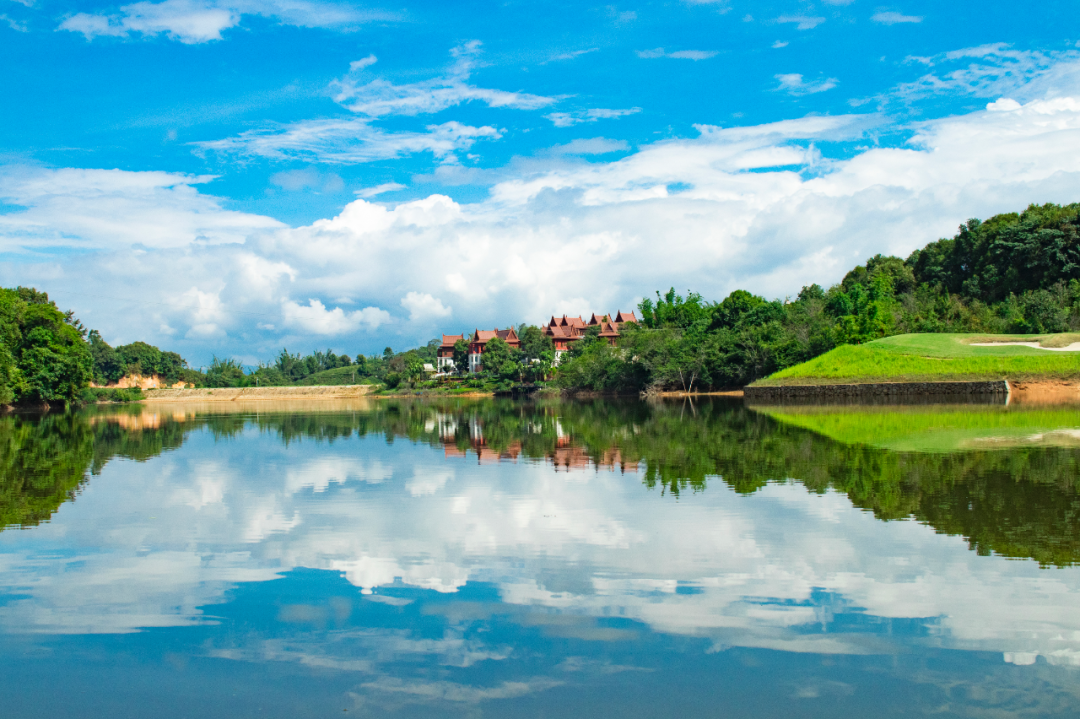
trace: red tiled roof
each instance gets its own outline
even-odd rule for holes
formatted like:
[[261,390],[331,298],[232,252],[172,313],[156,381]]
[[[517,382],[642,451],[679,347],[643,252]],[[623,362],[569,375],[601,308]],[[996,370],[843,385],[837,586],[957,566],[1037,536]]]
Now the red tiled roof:
[[626,322],[638,322],[635,314],[632,310],[628,313],[623,313],[620,309],[616,314],[614,321],[617,325]]
[[443,334],[441,347],[445,348],[446,347],[452,348],[456,341],[464,339],[464,335],[447,335]]
[[484,330],[475,330],[471,342],[483,345],[496,337],[503,340],[512,346],[520,345],[520,341],[512,327],[505,330],[494,329],[490,331]]

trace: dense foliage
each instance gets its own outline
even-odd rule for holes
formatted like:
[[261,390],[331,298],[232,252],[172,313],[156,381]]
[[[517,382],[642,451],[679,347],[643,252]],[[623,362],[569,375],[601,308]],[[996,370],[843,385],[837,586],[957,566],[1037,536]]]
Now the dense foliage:
[[178,353],[165,351],[144,342],[138,341],[113,348],[104,341],[97,330],[90,330],[88,337],[90,351],[93,358],[94,383],[102,386],[117,382],[123,377],[137,375],[143,377],[158,376],[171,385],[181,381],[194,382],[198,381],[198,374],[192,371],[188,364]]
[[819,355],[839,345],[856,344],[896,334],[931,332],[1045,333],[1080,330],[1080,203],[1062,207],[1049,204],[964,224],[954,238],[935,241],[905,259],[878,255],[847,273],[842,282],[826,290],[817,285],[805,286],[793,300],[768,300],[739,289],[720,302],[712,304],[691,291],[684,298],[673,290],[639,304],[640,325],[626,325],[616,348],[592,336],[577,342],[559,370],[559,384],[568,388],[608,391],[637,391],[650,388],[691,390],[740,386]]
[[29,288],[20,287],[16,289],[0,289],[0,403],[23,402],[35,403],[52,402],[66,403],[76,400],[79,391],[89,383],[92,370],[92,361],[82,325],[70,314],[61,312],[46,294]]

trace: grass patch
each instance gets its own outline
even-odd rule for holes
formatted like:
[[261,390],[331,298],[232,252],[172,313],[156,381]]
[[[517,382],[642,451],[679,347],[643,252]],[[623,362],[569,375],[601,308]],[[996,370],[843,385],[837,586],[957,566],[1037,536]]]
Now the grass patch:
[[898,335],[861,345],[844,345],[816,358],[774,374],[754,385],[834,384],[841,383],[990,380],[1080,379],[1080,352],[1054,352],[1023,346],[973,347],[971,341],[1037,341],[1070,344],[1072,335],[983,335],[942,333]]
[[1015,408],[1002,406],[953,405],[928,407],[808,407],[760,408],[756,410],[784,423],[808,430],[845,444],[857,444],[895,451],[922,452],[949,452],[962,450],[1003,449],[1027,446],[1080,446],[1080,412],[1074,409]]

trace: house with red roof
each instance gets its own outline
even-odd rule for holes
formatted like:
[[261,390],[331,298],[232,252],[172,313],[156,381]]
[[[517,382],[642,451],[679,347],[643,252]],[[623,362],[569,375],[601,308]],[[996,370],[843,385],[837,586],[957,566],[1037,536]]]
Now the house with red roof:
[[455,342],[464,339],[464,334],[456,335],[447,335],[443,334],[441,344],[437,350],[436,365],[437,371],[441,373],[448,372],[453,372],[455,369],[453,355]]
[[542,328],[542,332],[552,338],[555,351],[555,364],[558,364],[563,354],[568,351],[572,343],[583,337],[590,327],[599,326],[600,330],[599,336],[608,341],[611,345],[615,345],[621,326],[627,322],[638,322],[633,311],[625,313],[620,310],[612,320],[610,315],[593,313],[587,322],[583,320],[581,316],[571,317],[564,315],[560,318],[553,316],[547,325]]
[[496,328],[490,331],[476,329],[469,341],[468,357],[469,361],[469,372],[482,372],[482,355],[488,343],[493,339],[497,338],[501,339],[513,349],[520,349],[520,341],[513,327],[503,330]]

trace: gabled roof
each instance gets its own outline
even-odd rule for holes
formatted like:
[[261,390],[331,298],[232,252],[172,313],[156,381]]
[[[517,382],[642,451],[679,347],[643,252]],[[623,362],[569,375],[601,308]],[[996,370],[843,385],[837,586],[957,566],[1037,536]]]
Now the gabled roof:
[[456,335],[447,335],[443,334],[441,347],[453,347],[456,341],[464,339],[464,334]]
[[608,315],[598,315],[593,312],[587,325],[592,326],[597,325],[609,320]]
[[601,324],[599,336],[603,337],[612,336],[617,336],[619,333],[615,326],[610,321],[606,321]]
[[512,327],[504,330],[496,328],[490,331],[486,330],[474,330],[474,334],[470,342],[483,345],[496,337],[503,340],[509,344],[515,345],[521,342]]
[[616,314],[614,321],[617,324],[621,324],[625,322],[637,322],[636,314],[632,311],[627,313],[623,313],[620,309]]

